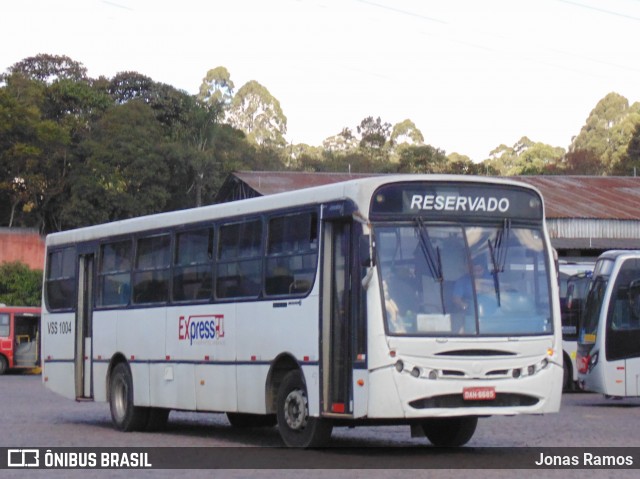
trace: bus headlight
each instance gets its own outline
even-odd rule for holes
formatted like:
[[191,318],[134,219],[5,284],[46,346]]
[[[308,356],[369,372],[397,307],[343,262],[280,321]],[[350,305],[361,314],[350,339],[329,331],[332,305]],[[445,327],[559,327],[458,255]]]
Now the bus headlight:
[[395,364],[395,368],[397,372],[402,372],[404,369],[404,364],[402,360],[398,360]]

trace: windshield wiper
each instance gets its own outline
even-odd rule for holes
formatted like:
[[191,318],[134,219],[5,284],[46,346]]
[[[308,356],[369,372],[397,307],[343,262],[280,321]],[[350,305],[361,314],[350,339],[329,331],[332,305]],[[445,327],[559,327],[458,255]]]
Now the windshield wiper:
[[441,256],[439,247],[434,247],[422,218],[418,216],[415,220],[418,227],[419,235],[419,242],[428,267],[432,277],[440,284],[440,298],[443,314],[446,314],[443,282],[444,282]]
[[509,240],[509,236],[511,228],[511,223],[509,219],[505,219],[501,229],[497,232],[495,240],[492,245],[491,239],[487,240],[492,263],[492,273],[494,281],[494,285],[498,307],[501,307],[500,287],[499,278],[499,273],[503,273],[506,263]]
[[441,282],[443,281],[441,257],[439,247],[434,248],[425,225],[421,217],[419,217],[414,221],[418,224],[420,244],[426,259],[431,274],[437,281]]

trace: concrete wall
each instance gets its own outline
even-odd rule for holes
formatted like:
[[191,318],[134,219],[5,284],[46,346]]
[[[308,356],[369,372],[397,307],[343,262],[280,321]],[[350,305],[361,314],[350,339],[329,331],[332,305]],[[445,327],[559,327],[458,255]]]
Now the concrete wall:
[[40,236],[37,230],[18,228],[0,228],[0,263],[19,261],[28,265],[31,269],[42,270],[44,266],[45,244],[44,237]]

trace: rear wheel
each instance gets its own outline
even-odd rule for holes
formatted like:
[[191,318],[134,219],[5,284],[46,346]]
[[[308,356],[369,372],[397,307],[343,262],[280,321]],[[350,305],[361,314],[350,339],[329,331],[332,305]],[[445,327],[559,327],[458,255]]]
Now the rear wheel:
[[457,447],[466,444],[472,437],[476,429],[478,418],[474,416],[468,416],[464,417],[438,418],[427,419],[421,424],[425,435],[434,446],[443,447]]
[[7,359],[4,356],[0,355],[0,375],[2,375],[7,371],[8,367]]
[[147,426],[149,419],[150,408],[134,406],[133,397],[133,382],[131,373],[129,367],[126,363],[119,363],[114,368],[111,374],[110,381],[110,392],[109,399],[111,415],[114,426],[118,429],[125,432],[144,430]]
[[288,373],[284,378],[278,390],[277,405],[277,421],[279,432],[285,444],[290,447],[301,447],[306,448],[319,447],[327,443],[330,438],[332,430],[332,423],[326,419],[309,416],[307,390],[300,370],[295,370]]

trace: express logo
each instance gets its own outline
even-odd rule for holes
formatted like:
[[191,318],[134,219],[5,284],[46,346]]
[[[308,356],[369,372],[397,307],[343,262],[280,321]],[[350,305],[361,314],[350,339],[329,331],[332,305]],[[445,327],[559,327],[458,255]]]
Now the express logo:
[[199,315],[190,317],[179,316],[179,341],[189,341],[189,345],[209,343],[220,339],[224,337],[224,315]]

